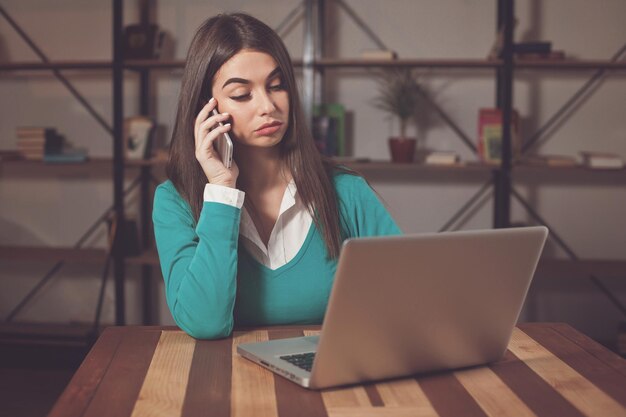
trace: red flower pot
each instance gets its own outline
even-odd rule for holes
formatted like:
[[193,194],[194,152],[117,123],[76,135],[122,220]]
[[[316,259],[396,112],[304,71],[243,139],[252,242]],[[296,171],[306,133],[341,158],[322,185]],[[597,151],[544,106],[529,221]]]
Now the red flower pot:
[[417,139],[411,138],[390,137],[388,141],[391,154],[391,158],[392,162],[397,163],[412,163],[414,159],[415,152]]

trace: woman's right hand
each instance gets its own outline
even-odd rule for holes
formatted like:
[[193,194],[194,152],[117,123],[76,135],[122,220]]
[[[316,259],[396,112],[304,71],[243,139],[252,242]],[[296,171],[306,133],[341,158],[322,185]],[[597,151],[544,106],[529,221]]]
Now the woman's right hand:
[[217,106],[216,100],[212,97],[197,115],[194,128],[195,142],[195,155],[203,170],[209,183],[235,188],[239,171],[234,159],[230,169],[226,168],[222,161],[213,144],[220,134],[228,132],[231,128],[230,122],[219,127],[218,122],[225,122],[231,116],[226,113],[215,115],[211,115],[212,110]]

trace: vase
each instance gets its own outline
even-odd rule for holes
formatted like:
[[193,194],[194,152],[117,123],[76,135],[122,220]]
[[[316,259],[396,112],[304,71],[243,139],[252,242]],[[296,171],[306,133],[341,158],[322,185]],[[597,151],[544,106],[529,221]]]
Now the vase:
[[414,138],[390,137],[388,141],[391,157],[392,162],[397,163],[412,163],[414,159],[415,152],[417,140]]

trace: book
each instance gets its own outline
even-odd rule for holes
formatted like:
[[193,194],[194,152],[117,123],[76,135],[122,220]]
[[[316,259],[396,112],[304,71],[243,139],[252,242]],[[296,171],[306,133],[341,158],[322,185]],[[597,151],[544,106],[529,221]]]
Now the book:
[[565,52],[561,50],[557,51],[553,51],[545,53],[516,53],[515,55],[516,59],[521,60],[564,60],[566,57]]
[[335,118],[328,116],[314,116],[312,130],[312,134],[317,148],[322,155],[329,156],[333,156],[337,155],[337,122]]
[[81,163],[87,161],[87,154],[86,150],[82,149],[69,149],[58,153],[46,154],[43,157],[43,162],[48,163]]
[[381,49],[373,49],[371,50],[365,50],[361,51],[360,56],[362,59],[373,60],[394,60],[398,58],[397,52],[391,50]]
[[63,143],[62,137],[57,135],[53,135],[45,138],[32,140],[31,139],[25,140],[18,140],[17,145],[18,150],[22,150],[26,151],[33,150],[41,150],[47,153],[51,153],[58,152],[62,149]]
[[35,147],[42,148],[45,146],[46,140],[45,136],[40,136],[42,137],[34,137],[18,138],[16,145],[21,148],[30,148]]
[[344,106],[338,103],[328,103],[314,107],[314,116],[318,116],[322,115],[330,117],[336,120],[335,123],[335,142],[332,147],[335,149],[335,154],[331,156],[345,156],[347,152],[346,149],[346,114]]
[[534,41],[532,42],[526,42],[516,43],[513,45],[513,49],[514,53],[547,53],[551,52],[552,48],[552,43],[543,41]]
[[164,38],[163,34],[159,30],[158,26],[154,24],[133,24],[125,27],[124,32],[124,42],[123,47],[124,55],[124,59],[130,60],[135,59],[153,59],[157,58]]
[[43,127],[16,127],[16,134],[18,138],[37,138],[44,137],[51,132],[55,131],[55,128]]
[[[478,152],[482,161],[487,162],[500,162],[502,154],[502,111],[497,108],[482,108],[479,110],[478,131]],[[521,148],[519,126],[519,117],[517,111],[513,110],[512,114],[511,141],[511,151],[514,158],[520,154]]]
[[571,167],[579,165],[577,159],[574,157],[562,155],[534,155],[522,158],[520,161],[523,164],[535,166],[565,167]]
[[22,154],[25,159],[32,160],[41,160],[45,154],[59,153],[63,146],[63,137],[57,134],[55,128],[25,128],[17,127],[17,141],[16,143],[18,151]]
[[583,165],[589,168],[594,169],[624,169],[624,161],[619,155],[612,153],[603,152],[581,151],[580,153],[582,160]]
[[426,165],[452,165],[457,164],[460,160],[459,156],[455,152],[449,151],[433,151],[426,156],[425,161]]

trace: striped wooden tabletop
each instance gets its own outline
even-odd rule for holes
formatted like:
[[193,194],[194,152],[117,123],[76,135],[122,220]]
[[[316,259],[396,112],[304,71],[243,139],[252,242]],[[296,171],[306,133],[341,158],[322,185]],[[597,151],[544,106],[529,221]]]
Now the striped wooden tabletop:
[[235,354],[237,343],[297,336],[316,332],[300,328],[288,328],[235,332],[231,338],[214,341],[197,341],[177,329],[156,327],[113,327],[105,330],[50,413],[49,417],[138,416],[339,416],[394,416],[626,416],[626,361],[565,324],[524,324],[516,328],[504,358],[496,364],[452,372],[446,372],[346,388],[312,391],[300,387]]

